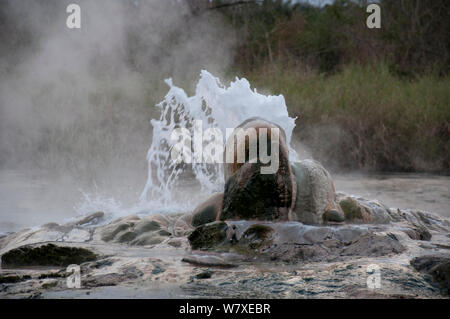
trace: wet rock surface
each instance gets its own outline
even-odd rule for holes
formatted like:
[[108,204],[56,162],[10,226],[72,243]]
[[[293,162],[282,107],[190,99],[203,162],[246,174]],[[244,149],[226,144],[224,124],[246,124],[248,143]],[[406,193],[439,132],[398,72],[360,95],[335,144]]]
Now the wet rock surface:
[[405,249],[396,236],[386,228],[354,225],[330,226],[311,226],[296,222],[272,223],[268,222],[234,221],[225,222],[215,222],[198,227],[188,238],[190,242],[192,249],[234,252],[260,259],[279,260],[292,263],[303,261],[316,261],[325,260],[329,261],[340,260],[350,257],[372,257],[386,256],[402,253]]
[[226,242],[226,232],[228,228],[227,224],[224,222],[218,221],[210,223],[197,227],[188,237],[191,247],[194,249],[220,249],[220,246]]
[[[282,174],[261,174],[261,163],[251,163],[247,162],[235,167],[235,171],[230,169],[223,193],[216,193],[195,209],[191,219],[194,227],[218,220],[239,220],[282,221],[297,221],[310,225],[351,223],[355,224],[384,224],[394,221],[402,220],[402,216],[391,212],[391,210],[380,202],[335,192],[334,185],[330,175],[320,163],[312,160],[305,160],[289,164],[289,170]],[[418,211],[415,216],[408,216],[409,222],[413,224],[409,235],[419,240],[428,240],[430,236],[426,229],[419,225],[430,219],[429,215],[423,219]],[[417,219],[419,223],[414,224],[411,219]]]
[[194,209],[192,220],[192,226],[196,227],[201,225],[215,221],[219,218],[222,210],[223,193],[216,193],[211,196],[204,202]]
[[190,215],[177,215],[167,216],[156,214],[141,218],[137,216],[131,216],[117,220],[107,225],[96,230],[94,236],[106,242],[124,243],[132,245],[141,246],[156,245],[168,240],[172,235],[176,236],[184,235],[193,229],[190,223]]
[[411,260],[411,265],[417,270],[428,274],[432,277],[434,282],[438,284],[442,290],[443,294],[450,295],[450,255],[445,256],[427,255],[425,256],[417,257]]
[[[288,213],[291,201],[285,199],[279,190],[279,186],[282,182],[278,180],[278,176],[274,174],[261,174],[260,171],[262,165],[245,163],[237,172],[228,179],[225,186],[222,213],[220,217],[221,220],[238,219],[246,219],[269,220],[280,221],[288,219]],[[288,197],[293,196],[289,194]]]
[[[260,118],[252,118],[245,121],[236,128],[228,139],[224,154],[226,158],[228,149],[233,149],[233,158],[225,160],[224,169],[225,185],[220,220],[241,219],[247,219],[285,221],[289,219],[289,214],[294,206],[296,185],[289,160],[289,153],[284,130],[277,125]],[[261,152],[268,155],[273,153],[271,141],[276,138],[274,128],[278,133],[276,148],[276,163],[262,163],[261,158]],[[248,129],[255,133],[241,139],[237,137],[240,130],[246,133]],[[241,149],[245,150],[245,158],[240,160],[238,154]],[[262,143],[265,144],[266,153],[260,151]],[[260,137],[264,129],[264,142]],[[272,170],[268,169],[272,164],[276,165]]]
[[[0,268],[0,298],[153,298],[157,297],[170,298],[363,298],[448,298],[448,261],[450,257],[450,221],[424,211],[390,209],[379,203],[338,193],[337,200],[350,197],[368,209],[370,216],[378,216],[365,224],[360,220],[311,225],[293,221],[226,220],[192,226],[192,214],[155,215],[145,217],[131,216],[104,223],[94,217],[84,228],[76,221],[64,225],[48,224],[36,229],[29,229],[3,237],[0,247],[0,255],[6,256],[17,249],[42,247],[50,243],[55,246],[88,250],[96,255],[96,260],[79,261],[81,272],[81,289],[68,289],[66,281],[69,274],[63,265]],[[378,267],[381,283],[379,288],[370,288],[367,283],[374,267]]]
[[80,264],[89,261],[93,261],[98,257],[90,250],[84,248],[80,248],[60,246],[52,244],[42,245],[43,246],[33,247],[25,246],[13,249],[5,253],[1,257],[1,264],[2,268],[24,267],[39,266],[67,266],[73,264]]
[[340,208],[336,203],[336,197],[334,185],[330,175],[323,167],[320,163],[312,160],[305,160],[296,163],[292,163],[292,169],[296,182],[296,196],[295,205],[290,220],[298,221],[309,224],[320,224],[329,221],[336,221],[340,222],[344,221],[344,215]]

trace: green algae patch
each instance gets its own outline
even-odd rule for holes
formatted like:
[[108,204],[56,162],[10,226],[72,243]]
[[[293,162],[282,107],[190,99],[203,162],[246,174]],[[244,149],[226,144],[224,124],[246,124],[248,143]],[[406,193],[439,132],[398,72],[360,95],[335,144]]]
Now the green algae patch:
[[81,264],[85,262],[97,260],[97,255],[88,249],[82,248],[58,246],[53,244],[48,244],[38,247],[32,247],[26,246],[13,249],[2,255],[1,259],[3,268],[39,266],[56,266],[65,267],[71,264]]
[[12,275],[10,276],[0,276],[0,284],[5,284],[16,283],[27,280],[31,279],[31,276],[27,275],[21,276]]
[[217,250],[222,245],[223,245],[226,239],[226,232],[228,228],[227,224],[225,222],[218,221],[202,225],[196,228],[188,237],[192,249],[199,249],[204,250],[216,248]]
[[345,217],[346,220],[363,219],[363,215],[361,209],[361,208],[358,204],[354,199],[348,197],[340,201],[339,204],[344,213]]

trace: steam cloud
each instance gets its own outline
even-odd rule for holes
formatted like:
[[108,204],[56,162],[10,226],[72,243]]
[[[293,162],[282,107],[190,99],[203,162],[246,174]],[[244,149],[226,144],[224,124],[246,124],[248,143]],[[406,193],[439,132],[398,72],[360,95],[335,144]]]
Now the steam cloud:
[[[126,185],[132,188],[132,196],[136,199],[145,183],[146,173],[146,153],[151,141],[151,127],[149,120],[157,115],[153,105],[162,99],[167,89],[162,79],[172,77],[175,83],[189,86],[196,82],[201,69],[207,69],[220,76],[229,64],[234,38],[219,16],[208,10],[194,18],[189,1],[163,0],[74,0],[70,1],[52,0],[0,0],[0,126],[0,169],[6,169],[50,171],[56,182],[62,177],[78,187],[95,184],[101,188],[113,185]],[[68,29],[66,8],[72,2],[81,6],[81,29]]]

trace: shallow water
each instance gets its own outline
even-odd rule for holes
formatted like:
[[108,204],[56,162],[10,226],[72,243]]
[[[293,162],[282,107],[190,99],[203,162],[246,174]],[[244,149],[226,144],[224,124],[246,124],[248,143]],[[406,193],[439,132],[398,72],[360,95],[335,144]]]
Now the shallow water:
[[[38,226],[45,223],[52,222],[61,223],[80,214],[79,208],[85,200],[80,187],[71,177],[52,177],[40,171],[26,171],[0,170],[0,233],[13,232],[26,227]],[[343,175],[333,175],[336,190],[370,199],[377,199],[390,207],[419,209],[437,213],[442,216],[450,217],[450,176],[446,176],[423,174],[378,174],[366,175],[355,173]],[[137,202],[142,184],[129,186],[133,190],[127,193],[127,198],[121,198],[124,192],[102,193],[106,196],[116,196],[117,203],[129,203],[130,194],[134,194]],[[184,186],[187,192],[192,195],[193,201],[201,202],[208,195],[199,192],[194,181],[185,181]],[[93,211],[115,209],[114,201],[101,201],[91,206]],[[136,213],[131,209],[121,209],[121,214]]]
[[433,212],[445,217],[450,217],[450,176],[425,174],[407,173],[385,173],[365,175],[354,173],[356,174],[338,175],[333,175],[336,190],[349,194],[361,196],[368,199],[376,199],[392,208],[410,209],[418,209]]
[[80,197],[80,193],[73,184],[62,179],[55,180],[42,172],[34,171],[0,170],[0,233],[11,232],[19,230],[25,227],[37,226],[49,222],[61,222],[75,215],[73,206]]

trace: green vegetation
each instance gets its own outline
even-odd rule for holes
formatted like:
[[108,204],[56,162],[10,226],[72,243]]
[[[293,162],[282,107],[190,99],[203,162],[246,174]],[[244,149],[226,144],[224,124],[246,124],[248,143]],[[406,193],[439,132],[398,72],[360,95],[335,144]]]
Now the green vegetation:
[[[335,0],[333,4],[321,8],[287,1],[265,0],[241,2],[218,1],[214,4],[229,20],[230,24],[236,31],[239,42],[230,74],[246,77],[258,90],[267,93],[284,95],[290,114],[298,117],[295,135],[310,151],[315,158],[332,168],[403,171],[441,171],[450,169],[450,33],[450,2],[438,0],[431,4],[422,0],[383,0],[379,2],[382,12],[382,29],[367,29],[366,24],[366,1]],[[219,7],[224,3],[235,3],[225,7]]]
[[20,276],[12,275],[10,276],[0,276],[0,284],[5,284],[16,283],[27,280],[31,279],[31,276],[27,275]]
[[384,63],[374,65],[348,65],[340,72],[329,76],[315,72],[306,73],[293,68],[274,67],[271,72],[252,71],[245,75],[255,87],[266,89],[274,94],[284,94],[290,115],[298,117],[295,134],[304,144],[309,145],[314,156],[329,166],[352,169],[401,170],[405,171],[420,170],[438,170],[450,168],[450,76],[441,77],[425,75],[413,80],[401,79],[392,74]]
[[[237,67],[246,71],[280,62],[286,65],[301,65],[327,74],[340,71],[344,65],[355,63],[368,64],[380,61],[386,62],[393,73],[400,76],[413,77],[432,72],[442,75],[447,74],[450,70],[450,2],[443,0],[435,0],[432,4],[424,0],[380,0],[381,16],[381,29],[369,29],[366,25],[368,0],[335,0],[332,5],[316,7],[301,3],[278,0],[264,0],[262,1],[216,1],[211,4],[211,9],[216,9],[226,16],[230,24],[236,32],[238,44],[235,54],[235,63]],[[230,5],[223,7],[224,2]]]
[[[381,8],[381,29],[369,29],[366,25],[368,0],[335,0],[332,5],[318,7],[292,0],[186,0],[173,2],[155,1],[120,1],[120,10],[110,4],[121,16],[112,25],[109,13],[105,24],[112,34],[106,36],[102,30],[89,29],[88,21],[99,13],[91,7],[92,14],[83,28],[103,49],[91,45],[91,41],[80,41],[80,57],[56,64],[71,56],[71,49],[64,45],[66,40],[64,22],[53,18],[65,16],[66,3],[58,0],[35,0],[33,6],[23,6],[12,0],[0,1],[0,36],[2,92],[0,166],[25,166],[57,169],[85,178],[87,182],[104,180],[106,185],[114,184],[111,172],[121,173],[129,180],[139,180],[146,168],[145,155],[153,131],[147,120],[160,116],[159,109],[152,107],[163,98],[168,89],[163,79],[172,77],[176,85],[193,94],[200,70],[205,69],[222,78],[247,77],[255,88],[265,93],[284,95],[291,115],[298,117],[295,136],[326,168],[404,171],[450,171],[450,0],[376,0]],[[48,43],[58,50],[48,55]],[[47,21],[37,27],[33,21]]]

